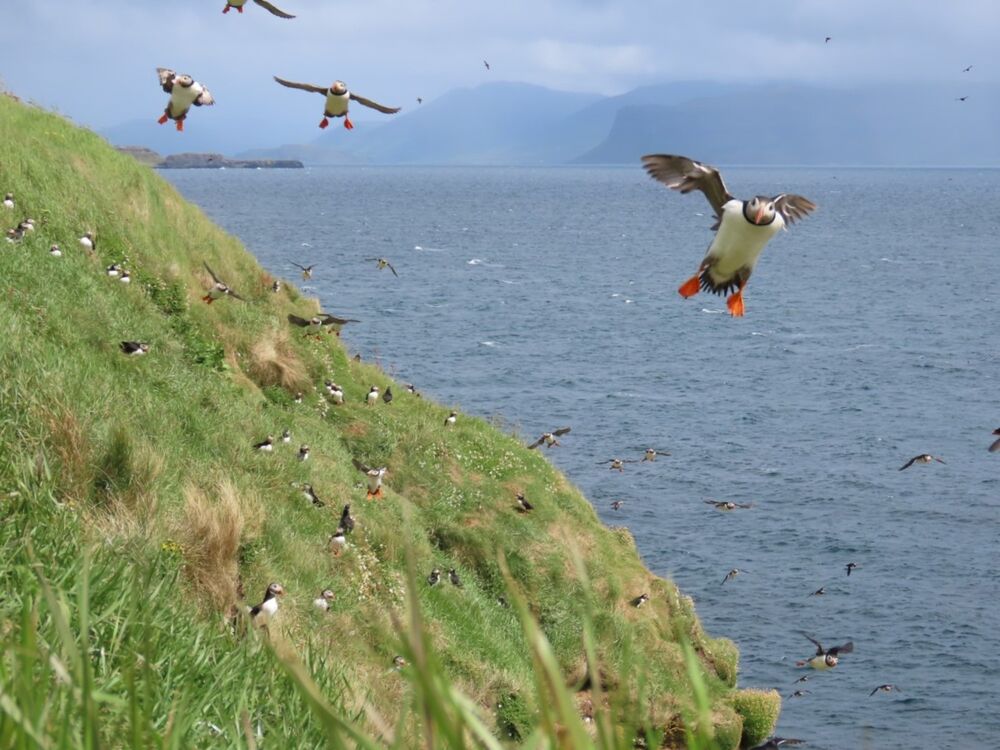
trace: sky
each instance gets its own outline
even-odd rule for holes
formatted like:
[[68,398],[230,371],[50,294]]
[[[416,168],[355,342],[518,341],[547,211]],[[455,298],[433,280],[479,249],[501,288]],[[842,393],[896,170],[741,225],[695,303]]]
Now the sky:
[[792,81],[854,86],[888,81],[905,82],[1000,82],[1000,2],[993,0],[693,0],[439,0],[276,0],[275,4],[299,17],[283,21],[250,2],[244,15],[220,13],[226,0],[0,0],[0,80],[10,90],[96,129],[161,114],[166,98],[157,85],[155,67],[162,66],[189,73],[209,87],[218,102],[212,114],[235,129],[304,122],[303,139],[316,136],[317,102],[307,93],[283,89],[271,81],[272,75],[324,85],[343,78],[357,93],[393,106],[414,107],[418,95],[428,102],[456,87],[470,87],[494,80],[521,81],[564,90],[618,94],[640,85],[680,80],[749,82]]

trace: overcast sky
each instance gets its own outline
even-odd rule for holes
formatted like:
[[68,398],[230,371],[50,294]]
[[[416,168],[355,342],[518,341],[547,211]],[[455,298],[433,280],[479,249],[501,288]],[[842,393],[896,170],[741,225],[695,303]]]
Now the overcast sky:
[[[414,106],[417,95],[428,101],[453,88],[497,80],[523,81],[561,89],[615,94],[646,83],[682,80],[752,81],[795,80],[852,86],[872,81],[961,81],[963,66],[974,65],[969,81],[1000,81],[1000,0],[578,0],[276,0],[276,4],[299,18],[281,20],[250,3],[244,14],[221,14],[223,0],[0,0],[0,77],[9,89],[97,128],[161,114],[165,101],[157,86],[154,67],[163,66],[190,73],[209,87],[218,101],[213,117],[224,107],[241,121],[256,107],[264,119],[305,117],[313,128],[317,105],[304,93],[280,89],[269,78],[274,75],[326,85],[340,77],[361,94],[391,105]],[[493,70],[487,73],[481,60],[490,60]]]

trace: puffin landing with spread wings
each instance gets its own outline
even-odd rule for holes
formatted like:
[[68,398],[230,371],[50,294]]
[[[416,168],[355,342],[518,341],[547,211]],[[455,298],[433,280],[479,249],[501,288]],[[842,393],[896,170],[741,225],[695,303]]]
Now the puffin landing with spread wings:
[[701,289],[720,295],[735,291],[726,301],[732,317],[744,316],[743,291],[765,246],[778,231],[803,218],[816,208],[816,204],[800,195],[782,194],[772,197],[758,195],[748,200],[737,199],[727,189],[718,169],[681,156],[657,154],[643,156],[642,160],[648,175],[671,188],[686,193],[696,190],[703,192],[712,207],[717,221],[713,228],[717,232],[696,274],[679,288],[679,293],[686,298],[696,295]]
[[349,130],[354,127],[348,115],[349,101],[355,101],[360,104],[386,114],[396,114],[401,108],[388,107],[349,91],[346,84],[342,81],[335,81],[329,88],[285,80],[275,76],[274,80],[283,86],[302,90],[323,95],[326,98],[324,116],[319,125],[322,130],[329,126],[329,117],[344,117],[344,127]]
[[184,123],[191,106],[211,106],[216,102],[206,87],[196,81],[189,75],[178,75],[172,70],[164,68],[157,68],[158,79],[163,91],[170,94],[170,99],[164,113],[157,122],[162,125],[169,119],[176,121],[176,131],[183,131]]
[[[253,0],[254,3],[267,10],[274,16],[285,19],[292,19],[296,17],[278,8],[266,0]],[[227,4],[221,13],[226,14],[234,8],[242,15],[243,9],[246,4],[247,0],[227,0]]]

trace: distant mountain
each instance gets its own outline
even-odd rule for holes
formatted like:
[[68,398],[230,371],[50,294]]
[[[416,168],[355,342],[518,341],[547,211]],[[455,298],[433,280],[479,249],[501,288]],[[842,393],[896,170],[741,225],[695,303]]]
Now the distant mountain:
[[634,163],[641,154],[659,151],[679,153],[719,163],[822,165],[1000,165],[1000,91],[995,87],[963,87],[960,93],[970,95],[966,102],[957,101],[954,86],[884,86],[852,91],[801,86],[765,86],[668,104],[644,104],[619,108],[608,137],[573,161],[584,164]]
[[266,159],[281,160],[297,160],[311,166],[323,166],[361,164],[367,163],[366,159],[360,156],[341,149],[314,144],[289,144],[272,148],[260,148],[250,149],[236,154],[236,158],[248,160]]

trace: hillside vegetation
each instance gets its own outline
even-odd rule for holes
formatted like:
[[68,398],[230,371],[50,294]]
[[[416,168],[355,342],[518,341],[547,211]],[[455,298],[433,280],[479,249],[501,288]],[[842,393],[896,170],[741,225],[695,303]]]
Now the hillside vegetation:
[[[374,746],[423,747],[484,746],[476,727],[500,743],[554,747],[571,727],[552,719],[552,704],[569,701],[588,732],[610,725],[617,742],[640,730],[660,731],[668,745],[680,745],[694,732],[726,750],[770,732],[777,714],[777,695],[736,690],[737,653],[733,643],[703,634],[690,600],[644,567],[626,530],[604,528],[586,499],[536,451],[483,421],[461,413],[454,428],[443,425],[450,409],[410,394],[374,366],[354,360],[334,335],[307,336],[285,319],[319,310],[288,282],[272,294],[272,279],[246,250],[155,174],[86,130],[0,95],[0,194],[13,191],[18,207],[0,213],[3,230],[30,216],[38,226],[18,243],[0,242],[0,576],[0,747],[337,747]],[[242,614],[276,580],[287,592],[266,634],[257,632]],[[384,499],[366,500],[364,480],[351,459],[389,468]],[[334,558],[327,543],[347,502],[357,523],[345,553]],[[201,302],[211,282],[203,261],[245,298]],[[362,399],[371,385],[393,386],[394,402],[367,407]],[[253,451],[252,444],[288,429],[293,440],[268,454]],[[150,342],[149,355],[128,358],[118,350],[123,339]],[[329,404],[321,387],[327,378],[344,386],[345,405]],[[296,487],[310,482],[326,506],[314,507]],[[112,262],[132,272],[129,285],[104,273]],[[327,587],[336,593],[328,613],[311,603]],[[515,512],[515,494],[522,490],[536,508],[529,514]],[[77,243],[88,229],[97,237],[93,255]],[[424,581],[435,566],[446,573],[435,588]],[[308,462],[295,458],[301,443],[312,447]],[[462,588],[447,582],[450,567],[460,573]],[[651,597],[642,609],[629,605],[642,592]],[[399,671],[392,667],[398,653],[411,663]]]

